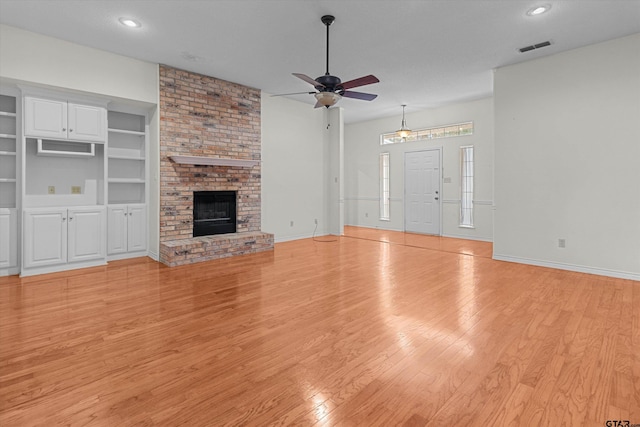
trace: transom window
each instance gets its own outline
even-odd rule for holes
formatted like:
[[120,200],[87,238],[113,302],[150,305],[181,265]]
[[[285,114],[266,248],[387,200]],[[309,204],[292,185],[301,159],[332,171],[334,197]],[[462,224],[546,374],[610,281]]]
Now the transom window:
[[472,135],[473,133],[473,122],[465,122],[463,123],[453,124],[444,126],[414,130],[405,138],[400,137],[396,132],[381,134],[381,145],[401,143],[415,141],[428,140],[442,138]]

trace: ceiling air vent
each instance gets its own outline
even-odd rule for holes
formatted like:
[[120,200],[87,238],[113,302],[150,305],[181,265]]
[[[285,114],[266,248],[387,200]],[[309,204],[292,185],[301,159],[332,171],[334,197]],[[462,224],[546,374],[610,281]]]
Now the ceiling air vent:
[[524,47],[518,50],[522,53],[530,51],[541,48],[546,47],[551,45],[551,41],[547,41],[536,44]]

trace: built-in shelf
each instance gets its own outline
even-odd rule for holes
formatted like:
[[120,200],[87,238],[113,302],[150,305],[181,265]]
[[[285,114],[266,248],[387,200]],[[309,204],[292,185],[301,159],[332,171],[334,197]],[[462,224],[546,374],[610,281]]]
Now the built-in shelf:
[[0,111],[0,116],[12,117],[16,117],[17,116],[16,113]]
[[258,160],[233,159],[227,158],[218,158],[199,156],[181,156],[177,155],[175,156],[170,156],[171,160],[179,164],[202,165],[221,166],[252,167],[257,165],[261,162]]
[[16,156],[16,153],[15,152],[5,151],[0,151],[0,155],[9,156]]
[[11,183],[16,182],[16,179],[14,178],[0,178],[0,182],[7,182]]
[[0,133],[0,138],[16,138],[16,135],[14,134],[8,134]]
[[111,128],[107,130],[112,133],[126,134],[131,135],[135,135],[143,137],[145,136],[145,132],[143,131],[136,131],[121,129],[115,129]]
[[143,157],[138,156],[118,155],[108,155],[108,158],[113,159],[130,160],[134,160],[145,161],[145,158]]
[[117,183],[140,184],[144,184],[145,180],[144,179],[126,178],[109,178],[108,181],[110,183]]

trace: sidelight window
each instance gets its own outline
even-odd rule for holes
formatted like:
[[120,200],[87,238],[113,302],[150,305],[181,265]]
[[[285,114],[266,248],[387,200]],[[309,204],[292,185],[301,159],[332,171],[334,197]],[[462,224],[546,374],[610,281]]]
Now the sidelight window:
[[473,146],[464,146],[460,148],[461,157],[461,192],[460,215],[460,226],[471,228],[473,227],[473,205],[474,183],[474,157]]
[[379,218],[382,220],[390,220],[390,189],[389,182],[390,184],[389,167],[389,152],[380,153],[379,165],[380,169],[380,213]]

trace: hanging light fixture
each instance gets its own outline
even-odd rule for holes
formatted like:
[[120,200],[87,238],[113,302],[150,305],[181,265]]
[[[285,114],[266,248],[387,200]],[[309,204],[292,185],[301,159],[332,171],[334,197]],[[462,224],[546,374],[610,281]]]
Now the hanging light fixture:
[[316,108],[319,107],[324,106],[328,108],[334,105],[341,99],[341,95],[337,93],[329,91],[315,92],[315,96],[317,100]]
[[404,104],[402,105],[403,111],[401,128],[395,132],[402,138],[405,139],[409,136],[412,131],[406,127],[405,113],[405,109],[406,105]]

